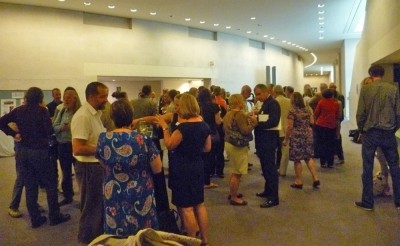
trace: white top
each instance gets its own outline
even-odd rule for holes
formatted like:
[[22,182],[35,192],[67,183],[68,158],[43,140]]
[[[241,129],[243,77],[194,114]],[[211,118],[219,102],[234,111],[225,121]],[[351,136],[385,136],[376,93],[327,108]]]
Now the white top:
[[[95,147],[97,146],[98,138],[101,132],[105,132],[106,130],[102,123],[101,118],[100,120],[101,115],[101,111],[94,109],[90,104],[86,102],[74,115],[72,119],[71,125],[71,129],[72,139],[80,139],[87,140],[87,144]],[[98,162],[93,153],[93,155],[87,156],[73,156],[80,162]]]

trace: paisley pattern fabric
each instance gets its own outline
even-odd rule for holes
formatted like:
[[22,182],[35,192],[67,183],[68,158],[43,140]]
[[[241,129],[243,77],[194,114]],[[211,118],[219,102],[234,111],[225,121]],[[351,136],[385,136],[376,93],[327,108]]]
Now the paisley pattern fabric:
[[96,156],[100,161],[106,165],[106,175],[103,183],[104,205],[105,216],[104,227],[104,233],[120,236],[124,236],[135,235],[140,229],[149,228],[158,229],[154,191],[150,162],[156,158],[159,153],[156,147],[150,138],[141,134],[134,132],[129,133],[123,132],[107,132],[100,134],[97,146]]
[[293,120],[293,128],[292,133],[290,137],[289,148],[289,159],[292,161],[299,161],[308,159],[312,158],[313,154],[313,140],[312,129],[310,126],[310,120],[311,112],[307,107],[302,109],[294,108],[289,111],[288,118]]

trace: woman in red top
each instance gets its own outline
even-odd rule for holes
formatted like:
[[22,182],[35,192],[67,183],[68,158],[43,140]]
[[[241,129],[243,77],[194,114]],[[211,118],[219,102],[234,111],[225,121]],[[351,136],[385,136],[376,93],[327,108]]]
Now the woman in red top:
[[322,92],[323,99],[320,100],[316,108],[314,113],[317,120],[316,121],[315,129],[317,136],[317,140],[318,146],[315,147],[320,156],[321,167],[326,168],[326,167],[333,168],[334,155],[335,147],[335,137],[338,119],[340,118],[340,111],[338,102],[333,98],[334,93],[332,89],[327,89]]

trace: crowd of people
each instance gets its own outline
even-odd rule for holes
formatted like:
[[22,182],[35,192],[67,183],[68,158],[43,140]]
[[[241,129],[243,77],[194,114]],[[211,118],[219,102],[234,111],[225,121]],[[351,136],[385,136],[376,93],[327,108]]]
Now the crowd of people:
[[[86,102],[82,103],[75,89],[68,86],[64,91],[62,101],[60,89],[53,89],[54,102],[43,105],[43,93],[40,88],[32,87],[27,90],[24,104],[0,118],[0,129],[15,138],[17,176],[8,215],[17,218],[23,215],[18,211],[22,190],[25,185],[27,206],[33,229],[43,225],[48,220],[38,202],[39,186],[45,187],[47,194],[50,225],[56,225],[68,221],[71,216],[60,212],[60,207],[72,203],[74,195],[72,178],[74,169],[80,195],[79,200],[81,215],[79,222],[78,242],[87,244],[103,233],[124,237],[135,234],[141,229],[147,228],[160,229],[160,214],[169,210],[169,201],[165,183],[166,177],[162,163],[163,149],[168,151],[168,186],[171,190],[171,203],[175,205],[182,220],[181,233],[190,237],[200,237],[203,246],[208,244],[208,217],[204,199],[204,190],[218,188],[211,178],[224,178],[225,163],[228,159],[231,169],[228,181],[229,189],[228,199],[231,206],[247,206],[247,202],[239,191],[242,176],[252,169],[248,157],[250,142],[254,140],[256,152],[265,181],[263,190],[255,195],[266,199],[259,207],[268,208],[279,205],[279,176],[285,177],[290,160],[294,163],[295,179],[290,186],[294,189],[303,189],[302,168],[301,160],[305,162],[312,176],[312,188],[317,189],[321,186],[315,159],[319,159],[321,168],[333,168],[336,154],[339,165],[344,163],[340,126],[344,118],[345,98],[337,91],[334,83],[320,85],[320,91],[316,94],[309,85],[305,85],[303,95],[289,86],[257,84],[253,89],[248,85],[244,85],[240,92],[228,96],[224,89],[218,86],[192,88],[187,92],[165,89],[157,103],[151,86],[144,85],[137,99],[129,100],[126,92],[116,91],[112,95],[116,100],[110,104],[107,99],[109,92],[107,86],[99,82],[93,82],[87,85],[85,92]],[[399,160],[394,133],[400,126],[400,110],[398,90],[389,83],[382,82],[383,68],[374,66],[369,70],[371,79],[363,82],[357,116],[359,129],[363,136],[363,199],[355,205],[368,210],[373,209],[372,179],[372,162],[377,149],[383,173],[392,175],[395,206],[400,209],[400,177]],[[57,159],[60,164],[62,176],[61,187],[64,198],[59,203],[57,189]],[[385,188],[386,195],[390,190],[388,184]]]

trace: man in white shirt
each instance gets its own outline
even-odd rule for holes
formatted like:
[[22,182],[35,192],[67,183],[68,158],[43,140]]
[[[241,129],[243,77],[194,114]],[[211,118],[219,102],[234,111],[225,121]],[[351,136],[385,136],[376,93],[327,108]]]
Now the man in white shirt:
[[102,110],[107,102],[108,92],[108,88],[103,84],[99,82],[92,82],[86,86],[85,94],[87,102],[74,114],[71,124],[72,142],[73,152],[74,156],[77,160],[75,167],[76,176],[80,192],[80,201],[81,217],[79,223],[78,242],[88,244],[95,238],[103,233],[103,222],[104,218],[103,201],[103,184],[104,170],[95,156],[96,147],[98,139],[100,133],[106,131],[100,119]]

